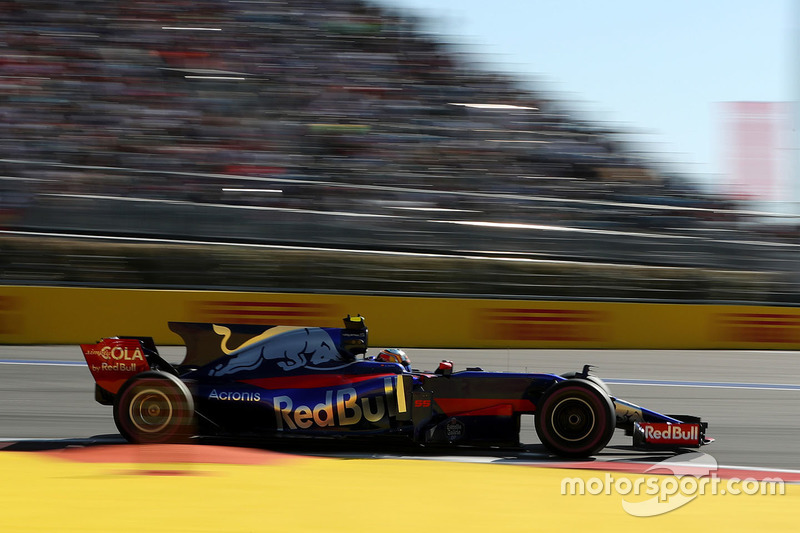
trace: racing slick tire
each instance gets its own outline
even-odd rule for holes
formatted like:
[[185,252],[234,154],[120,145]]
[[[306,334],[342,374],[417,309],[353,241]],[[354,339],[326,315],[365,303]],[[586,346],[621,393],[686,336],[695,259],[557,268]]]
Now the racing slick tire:
[[545,391],[539,399],[534,419],[534,423],[537,434],[543,445],[551,452],[559,456],[569,458],[579,458],[591,456],[606,446],[613,435],[616,423],[615,408],[612,400],[602,387],[590,380],[579,378],[573,378],[555,384]]
[[122,435],[129,442],[141,444],[157,444],[186,442],[194,434],[195,426],[194,400],[187,386],[176,376],[158,371],[147,371],[134,376],[124,383],[117,394],[114,403],[113,412],[115,424]]
[[562,377],[569,379],[574,379],[579,378],[588,380],[593,382],[602,388],[610,398],[613,396],[610,389],[607,384],[598,377],[592,375],[584,376],[579,372],[568,372],[561,374],[561,378]]

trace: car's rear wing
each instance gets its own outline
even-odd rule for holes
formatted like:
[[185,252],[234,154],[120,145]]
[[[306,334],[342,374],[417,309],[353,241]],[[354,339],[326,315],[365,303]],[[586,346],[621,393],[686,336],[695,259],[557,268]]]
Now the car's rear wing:
[[90,371],[98,387],[110,395],[114,395],[126,380],[134,375],[151,369],[145,354],[146,350],[145,344],[152,344],[152,339],[143,343],[142,339],[113,337],[115,338],[105,338],[95,344],[81,344],[80,346]]
[[97,385],[96,398],[100,403],[109,403],[125,381],[135,375],[148,370],[160,370],[177,375],[176,369],[159,355],[153,339],[149,337],[113,337],[103,339],[95,344],[81,344],[80,346],[90,371]]

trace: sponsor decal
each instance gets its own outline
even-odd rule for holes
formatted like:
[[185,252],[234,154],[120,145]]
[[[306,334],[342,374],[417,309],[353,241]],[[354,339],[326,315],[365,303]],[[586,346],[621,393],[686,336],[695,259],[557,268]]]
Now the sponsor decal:
[[396,414],[396,410],[392,408],[392,401],[394,396],[391,377],[384,377],[384,395],[360,397],[356,389],[351,387],[325,391],[325,400],[314,405],[296,405],[290,396],[282,395],[273,397],[272,401],[278,430],[286,430],[307,429],[313,426],[319,428],[349,426],[355,425],[364,420],[375,424],[389,415]]
[[100,351],[100,357],[106,360],[123,361],[144,361],[144,357],[139,346],[135,346],[133,350],[129,350],[129,346],[104,346]]
[[484,308],[477,311],[475,317],[480,335],[487,339],[531,341],[548,341],[555,342],[578,341],[585,342],[606,340],[607,318],[606,313],[590,310],[554,308],[504,308]]
[[642,408],[636,405],[616,397],[614,400],[617,424],[630,425],[634,422],[642,422],[644,419]]
[[719,313],[714,317],[715,335],[718,341],[757,343],[800,344],[800,316],[786,313]]
[[111,364],[103,362],[99,365],[91,364],[91,371],[100,371],[104,372],[108,371],[129,372],[138,372],[138,366],[134,363],[129,364],[121,363],[115,363]]
[[644,432],[644,437],[646,442],[654,444],[692,444],[696,445],[699,441],[699,424],[647,423],[639,423]]
[[229,342],[232,336],[232,332],[230,328],[221,325],[213,324],[212,329],[216,334],[221,336],[220,343],[221,352],[227,355],[253,345],[281,333],[298,328],[280,326],[272,327],[258,335],[252,337],[241,344],[233,347],[229,346]]
[[202,300],[191,303],[190,312],[195,321],[211,323],[266,324],[296,326],[335,324],[340,320],[341,310],[338,305],[317,303],[262,301],[244,301],[226,300],[222,301]]
[[109,344],[105,342],[92,346],[85,347],[84,351],[92,372],[136,372],[144,370],[147,366],[140,345],[138,341],[133,341],[111,340],[115,344]]
[[[285,329],[278,327],[268,330],[263,334],[246,342],[232,351],[225,347],[231,330],[225,327],[214,325],[214,331],[223,336],[221,342],[222,349],[230,356],[223,359],[209,371],[209,376],[225,376],[258,369],[261,365],[270,361],[275,362],[279,368],[287,372],[305,367],[316,368],[329,368],[333,365],[341,365],[342,361],[335,344],[328,332],[321,328],[291,328]],[[280,330],[283,335],[272,340],[267,346],[264,342],[274,330]]]
[[465,428],[463,423],[455,418],[451,418],[446,425],[445,428],[446,435],[448,440],[452,442],[463,438]]
[[116,393],[120,386],[131,374],[135,374],[149,369],[149,365],[142,350],[141,341],[134,339],[107,338],[94,345],[80,345],[88,365],[98,385],[111,393]]
[[261,399],[261,395],[259,392],[221,391],[218,392],[216,389],[213,389],[209,394],[208,398],[214,400],[241,402],[259,402]]

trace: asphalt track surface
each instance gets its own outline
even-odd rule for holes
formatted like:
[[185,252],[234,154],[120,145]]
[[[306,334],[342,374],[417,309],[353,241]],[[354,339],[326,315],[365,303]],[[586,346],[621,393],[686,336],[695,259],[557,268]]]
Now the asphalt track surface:
[[[717,440],[703,449],[721,465],[800,470],[800,355],[794,352],[764,351],[645,351],[567,350],[436,350],[408,349],[414,368],[432,370],[442,359],[454,360],[456,370],[477,365],[488,371],[564,372],[581,369],[584,364],[595,365],[594,373],[609,382],[614,395],[663,413],[700,415],[709,425],[708,435]],[[0,438],[7,445],[18,440],[17,449],[55,448],[85,444],[121,442],[112,418],[111,408],[97,404],[93,397],[93,382],[77,346],[0,346]],[[490,451],[478,453],[536,461],[550,461],[534,434],[532,418],[524,417],[521,441],[527,445],[523,451],[513,453]],[[658,460],[664,455],[632,451],[629,438],[617,431],[608,448],[596,457],[600,460]],[[289,449],[317,455],[341,455],[349,453],[348,448],[306,447],[292,444]],[[184,352],[184,347],[161,347],[162,354],[169,360],[179,362]],[[457,452],[463,456],[475,456],[471,450]]]

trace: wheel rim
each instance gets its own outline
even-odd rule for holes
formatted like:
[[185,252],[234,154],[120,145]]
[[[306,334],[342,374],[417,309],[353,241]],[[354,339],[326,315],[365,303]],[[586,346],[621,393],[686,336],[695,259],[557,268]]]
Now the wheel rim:
[[165,392],[155,389],[145,389],[137,392],[130,402],[129,413],[129,418],[137,430],[147,433],[157,433],[161,431],[169,425],[173,417],[173,408],[171,400]]
[[572,397],[561,400],[553,409],[550,419],[552,429],[559,438],[565,441],[572,442],[580,441],[590,436],[596,425],[596,419],[595,412],[591,405],[583,399]]

